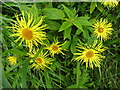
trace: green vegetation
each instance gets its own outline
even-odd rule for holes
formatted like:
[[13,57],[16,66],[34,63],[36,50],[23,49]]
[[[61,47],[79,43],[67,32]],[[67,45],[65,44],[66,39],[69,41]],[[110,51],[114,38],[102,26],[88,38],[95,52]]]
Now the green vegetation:
[[[120,53],[120,7],[119,3],[116,7],[109,8],[105,6],[100,2],[2,2],[1,6],[2,10],[2,14],[0,15],[1,21],[1,26],[2,24],[0,35],[0,42],[2,42],[2,60],[0,60],[0,70],[2,75],[0,81],[2,84],[1,88],[92,88],[119,88],[120,82]],[[110,39],[106,40],[107,41],[102,41],[104,47],[107,47],[105,51],[100,54],[106,57],[101,62],[100,67],[86,68],[86,64],[79,61],[74,61],[75,56],[74,53],[77,53],[77,47],[79,42],[81,45],[88,44],[92,45],[95,40],[101,41],[94,34],[94,30],[93,25],[95,20],[100,20],[100,18],[107,19],[109,24],[111,22],[113,28],[112,35],[110,35]],[[22,16],[22,12],[24,10],[26,21],[28,17],[26,12],[34,16],[32,17],[34,21],[30,24],[32,27],[32,23],[34,23],[33,26],[37,25],[37,24],[43,15],[44,17],[42,25],[47,25],[46,29],[42,31],[46,33],[46,39],[41,42],[44,42],[37,45],[33,45],[33,50],[38,48],[38,50],[34,57],[29,57],[29,48],[24,41],[21,45],[19,45],[20,41],[16,42],[14,41],[19,37],[15,36],[9,36],[15,33],[12,28],[8,28],[16,23],[12,22],[12,20],[17,21],[15,15],[18,14],[19,20]],[[39,54],[42,50],[44,54],[47,51],[47,57],[52,59],[52,63],[47,65],[50,68],[44,68],[44,70],[31,68],[31,62],[30,64],[31,59],[36,61]],[[43,49],[47,46],[46,45],[50,46],[54,41],[56,38],[61,46],[60,45],[62,53],[56,53],[52,56],[47,49]],[[17,59],[16,63],[11,65],[11,63],[7,58],[14,55]],[[0,55],[1,58],[1,52]]]

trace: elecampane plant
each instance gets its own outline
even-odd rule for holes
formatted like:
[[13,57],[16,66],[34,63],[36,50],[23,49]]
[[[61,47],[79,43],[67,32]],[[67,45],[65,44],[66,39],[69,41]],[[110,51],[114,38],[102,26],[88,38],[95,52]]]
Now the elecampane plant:
[[29,2],[25,1],[25,2],[20,1],[12,2],[8,2],[2,1],[2,12],[1,16],[2,20],[1,19],[2,25],[2,35],[0,35],[2,39],[2,58],[1,62],[2,66],[2,88],[114,88],[119,88],[119,66],[120,36],[119,22],[120,14],[120,9],[119,11],[120,6],[117,0],[103,0],[99,2]]

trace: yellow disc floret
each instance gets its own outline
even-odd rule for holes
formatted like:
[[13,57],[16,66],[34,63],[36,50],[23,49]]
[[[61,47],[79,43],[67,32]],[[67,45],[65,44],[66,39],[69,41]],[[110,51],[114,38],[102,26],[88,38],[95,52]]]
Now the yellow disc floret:
[[[47,65],[52,64],[51,62],[54,60],[51,58],[46,57],[48,56],[47,52],[45,53],[44,54],[42,50],[38,55],[36,59],[35,60],[31,59],[30,64],[31,62],[31,68],[37,69],[38,70],[42,69],[43,70],[46,68],[50,69],[51,68]],[[38,50],[35,51],[34,49],[30,54],[29,52],[29,56],[33,58],[36,54]]]
[[65,43],[61,44],[58,44],[61,42],[56,41],[54,42],[49,46],[47,45],[48,46],[44,49],[48,49],[50,53],[50,55],[54,57],[55,53],[56,54],[62,53],[64,56],[64,53],[62,51],[62,47],[61,46]]
[[105,50],[103,47],[102,43],[101,41],[98,45],[97,42],[99,41],[95,41],[93,45],[90,45],[86,44],[83,46],[79,44],[78,47],[77,52],[78,50],[78,53],[74,53],[74,55],[77,55],[77,57],[73,59],[76,60],[83,62],[81,63],[86,63],[86,69],[88,67],[93,68],[93,65],[95,65],[95,67],[100,67],[100,66],[101,61],[106,57],[101,55],[102,54],[99,54]]
[[112,29],[112,24],[107,22],[109,21],[107,20],[104,19],[104,21],[101,17],[100,21],[96,21],[94,25],[93,24],[94,29],[94,33],[97,37],[98,38],[101,40],[106,40],[110,39],[110,35],[112,35],[113,27]]
[[[47,25],[41,25],[43,21],[44,17],[43,16],[41,17],[36,18],[32,16],[34,15],[31,14],[26,12],[26,14],[24,11],[23,10],[22,15],[19,19],[18,15],[15,15],[16,19],[17,20],[12,20],[14,23],[12,27],[9,28],[13,28],[13,32],[15,33],[11,34],[11,36],[18,37],[15,41],[16,42],[20,41],[20,45],[19,43],[20,46],[25,40],[26,45],[29,49],[29,51],[32,51],[32,49],[34,45],[37,46],[40,44],[43,44],[43,40],[46,39],[46,33],[42,31],[46,29],[47,29]],[[27,16],[29,18],[25,18],[25,13]]]

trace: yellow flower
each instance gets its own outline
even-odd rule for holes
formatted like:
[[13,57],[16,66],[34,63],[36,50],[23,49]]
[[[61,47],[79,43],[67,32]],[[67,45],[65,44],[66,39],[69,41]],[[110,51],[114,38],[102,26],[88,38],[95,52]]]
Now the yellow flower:
[[13,56],[10,56],[7,58],[11,65],[15,65],[17,62],[17,58]]
[[[12,27],[9,28],[13,28],[13,32],[15,32],[10,36],[14,36],[19,37],[14,41],[17,42],[20,40],[21,40],[20,44],[18,45],[21,45],[25,40],[27,47],[29,47],[29,51],[31,51],[33,46],[33,45],[38,46],[39,42],[41,45],[42,43],[43,45],[42,40],[46,38],[46,33],[42,31],[44,30],[48,27],[45,25],[41,25],[43,21],[43,17],[36,18],[32,16],[34,15],[31,14],[26,12],[25,14],[23,10],[22,15],[19,19],[18,16],[19,15],[15,15],[17,21],[13,20],[12,20],[14,23]],[[27,15],[27,18],[25,18],[25,15]]]
[[55,54],[63,53],[61,54],[65,55],[64,54],[62,51],[62,47],[61,47],[64,43],[63,44],[59,44],[60,42],[59,43],[56,39],[51,45],[46,47],[45,49],[48,49],[50,53],[50,54],[53,58]]
[[118,1],[116,0],[102,0],[102,3],[103,5],[109,7],[107,8],[116,7],[118,5]]
[[110,36],[112,33],[113,28],[111,28],[112,26],[112,24],[107,22],[109,21],[107,20],[104,19],[104,21],[101,17],[100,21],[96,21],[94,25],[93,26],[95,30],[94,32],[97,37],[98,38],[102,40],[106,40],[110,38]]
[[95,67],[100,67],[100,64],[103,58],[104,60],[105,56],[103,56],[99,53],[102,52],[106,49],[104,48],[103,47],[102,42],[98,43],[98,41],[96,41],[92,44],[94,45],[90,45],[84,44],[84,46],[83,46],[79,44],[78,45],[78,49],[76,50],[80,53],[75,53],[73,54],[78,56],[75,58],[74,59],[74,60],[78,60],[79,62],[79,60],[83,63],[81,64],[86,63],[86,69],[88,67],[93,68],[93,65],[95,65]]
[[[49,69],[51,68],[46,65],[51,64],[53,64],[51,62],[53,61],[52,58],[48,58],[47,55],[48,57],[47,52],[45,53],[44,54],[42,50],[38,55],[36,59],[34,60],[32,59],[31,61],[30,59],[31,67],[32,68],[39,70],[42,69],[43,71],[45,67]],[[33,50],[30,54],[29,52],[29,56],[33,58],[37,53],[37,51]]]

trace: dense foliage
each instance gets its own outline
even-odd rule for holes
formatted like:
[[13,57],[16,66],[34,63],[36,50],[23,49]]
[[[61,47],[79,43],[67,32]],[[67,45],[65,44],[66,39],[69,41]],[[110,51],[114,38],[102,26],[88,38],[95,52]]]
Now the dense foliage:
[[[120,67],[119,69],[120,60],[119,58],[120,54],[120,5],[112,7],[108,7],[104,6],[101,2],[32,2],[2,2],[1,26],[2,24],[0,36],[2,44],[2,58],[1,62],[2,66],[2,88],[118,88],[120,84]],[[100,43],[104,43],[100,47],[98,51],[101,51],[100,55],[105,56],[100,62],[100,66],[93,61],[93,68],[89,67],[86,68],[87,61],[82,64],[81,60],[75,60],[76,56],[75,53],[78,53],[78,48],[79,44],[84,46],[85,45],[96,45],[93,43],[97,40]],[[102,19],[108,19],[108,25],[110,22],[112,26],[108,27],[111,28],[112,32],[109,39],[105,40],[100,40],[94,33],[95,29],[93,26],[96,22],[94,21]],[[34,41],[29,41],[30,37],[30,33],[25,35],[29,35],[26,37],[24,36],[24,40],[21,44],[21,40],[15,41],[21,34],[19,28],[25,28],[29,26],[30,30],[34,28],[33,32],[35,33],[35,37],[39,37],[36,39],[31,39]],[[42,57],[45,63],[41,64],[40,60],[42,60],[37,57]],[[56,46],[52,52],[52,47],[56,45]],[[37,30],[41,29],[42,28],[44,29],[39,32]],[[102,51],[102,50],[102,46],[106,50]],[[59,50],[55,52],[55,50],[59,48]],[[33,63],[34,59],[36,64]],[[106,24],[104,28],[107,28]],[[21,37],[23,38],[23,32]],[[99,61],[98,57],[96,56],[98,61]],[[51,60],[48,63],[47,60]],[[28,29],[23,30],[27,31]],[[18,21],[17,16],[19,19]],[[83,59],[88,60],[90,59]],[[45,38],[44,36],[45,33]],[[81,45],[80,48],[81,50]]]

